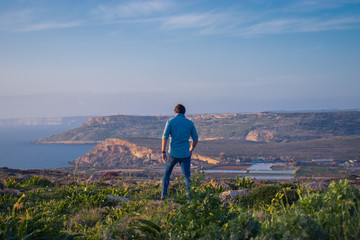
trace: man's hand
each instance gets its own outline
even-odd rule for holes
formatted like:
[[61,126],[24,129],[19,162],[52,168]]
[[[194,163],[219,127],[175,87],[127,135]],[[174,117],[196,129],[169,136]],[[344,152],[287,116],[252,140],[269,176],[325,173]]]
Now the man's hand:
[[167,157],[167,155],[165,151],[167,142],[167,139],[163,138],[162,141],[162,148],[161,146],[162,152],[162,159],[163,163],[166,163]]
[[192,153],[196,146],[198,142],[199,141],[193,141],[189,150],[191,155],[192,155]]
[[162,159],[163,163],[166,163],[167,158],[167,154],[166,153],[162,153]]

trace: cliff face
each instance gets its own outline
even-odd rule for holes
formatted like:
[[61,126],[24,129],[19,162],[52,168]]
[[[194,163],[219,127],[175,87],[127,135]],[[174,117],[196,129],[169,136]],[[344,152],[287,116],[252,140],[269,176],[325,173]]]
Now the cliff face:
[[136,145],[129,142],[118,139],[107,139],[103,142],[98,144],[93,148],[86,154],[76,160],[76,164],[80,166],[107,167],[119,167],[123,168],[130,167],[142,167],[151,165],[158,162],[160,159],[160,153],[154,153],[151,149],[144,147],[140,147]]
[[249,132],[246,137],[245,140],[249,141],[260,142],[270,142],[273,140],[274,136],[272,132],[268,130],[258,129],[260,130],[254,130]]

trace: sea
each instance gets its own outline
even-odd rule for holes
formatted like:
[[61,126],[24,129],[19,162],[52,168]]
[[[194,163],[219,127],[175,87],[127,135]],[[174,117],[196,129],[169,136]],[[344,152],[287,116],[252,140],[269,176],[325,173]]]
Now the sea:
[[62,167],[71,166],[68,162],[75,160],[88,152],[95,144],[33,144],[32,141],[39,138],[43,138],[58,133],[74,128],[76,126],[66,125],[47,125],[43,126],[0,126],[0,167],[4,167],[20,169],[42,169]]

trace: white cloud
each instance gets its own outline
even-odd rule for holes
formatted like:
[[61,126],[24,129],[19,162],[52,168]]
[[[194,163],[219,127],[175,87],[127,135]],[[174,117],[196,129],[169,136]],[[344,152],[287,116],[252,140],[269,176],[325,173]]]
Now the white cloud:
[[76,21],[72,22],[68,22],[58,23],[53,22],[47,23],[41,23],[30,25],[20,29],[19,31],[27,32],[36,31],[48,30],[55,29],[67,28],[76,27],[81,25],[84,23],[81,21]]
[[191,13],[193,14],[188,14],[184,15],[174,16],[164,19],[163,26],[164,28],[169,29],[194,28],[200,28],[207,27],[211,25],[218,24],[223,21],[221,15],[204,13],[205,14],[199,14]]
[[277,19],[259,22],[248,26],[239,26],[234,33],[236,35],[248,37],[255,37],[264,35],[275,34],[279,34],[295,32],[314,32],[336,30],[340,30],[358,28],[360,27],[360,17],[347,17],[348,18],[325,19],[311,18]]
[[149,15],[167,10],[171,5],[170,1],[155,0],[151,1],[132,1],[122,4],[115,6],[103,6],[105,5],[100,6],[95,10],[92,12],[99,17],[109,20],[113,19],[124,18],[131,18],[147,16]]

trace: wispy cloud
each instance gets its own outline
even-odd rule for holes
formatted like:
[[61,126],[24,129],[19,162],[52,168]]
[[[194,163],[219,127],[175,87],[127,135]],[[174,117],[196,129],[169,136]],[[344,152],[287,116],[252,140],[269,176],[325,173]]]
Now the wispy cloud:
[[354,4],[359,4],[360,2],[359,0],[325,0],[327,1],[321,0],[304,0],[300,1],[295,1],[285,10],[290,10],[296,12],[306,12],[331,9],[339,8],[345,5]]
[[0,15],[0,29],[2,30],[11,31],[18,28],[21,25],[33,20],[33,11],[29,9],[25,10],[22,10],[9,12],[4,14]]
[[218,25],[224,22],[224,15],[220,14],[204,13],[197,14],[199,13],[192,13],[188,14],[175,16],[171,16],[163,19],[163,28],[168,29],[172,29],[193,28],[202,28],[211,26]]
[[356,28],[360,28],[360,17],[347,17],[345,18],[325,19],[313,18],[296,18],[267,20],[258,22],[247,26],[238,26],[238,28],[234,30],[234,35],[249,37],[258,37],[264,35],[275,34],[279,34],[301,32],[315,32],[335,30],[340,30]]
[[[85,10],[85,14],[79,14],[70,19],[65,19],[59,14],[55,20],[51,15],[44,16],[32,10],[13,11],[0,16],[0,30],[26,32],[70,28],[74,27],[111,24],[118,25],[120,30],[126,24],[143,25],[151,23],[151,28],[162,31],[191,30],[191,34],[204,35],[217,35],[247,37],[260,37],[266,35],[300,32],[314,32],[360,28],[360,17],[353,12],[343,12],[339,11],[335,14],[329,14],[323,9],[340,8],[348,4],[355,4],[358,8],[360,0],[330,0],[325,2],[318,0],[296,1],[280,4],[268,3],[269,7],[251,4],[236,4],[214,8],[204,7],[193,10],[187,5],[169,0],[135,0],[123,2],[119,4],[105,4]],[[193,3],[195,7],[197,3]]]
[[35,24],[26,26],[26,27],[19,29],[19,31],[26,32],[37,31],[50,30],[55,29],[68,28],[75,27],[79,26],[83,24],[83,21],[75,21],[73,22],[61,22],[55,23],[57,22],[41,23]]
[[115,6],[106,5],[102,5],[92,11],[93,14],[97,16],[108,20],[117,19],[129,18],[142,17],[150,15],[156,13],[162,12],[168,9],[172,5],[170,1],[156,0],[151,1],[132,1],[122,4]]

